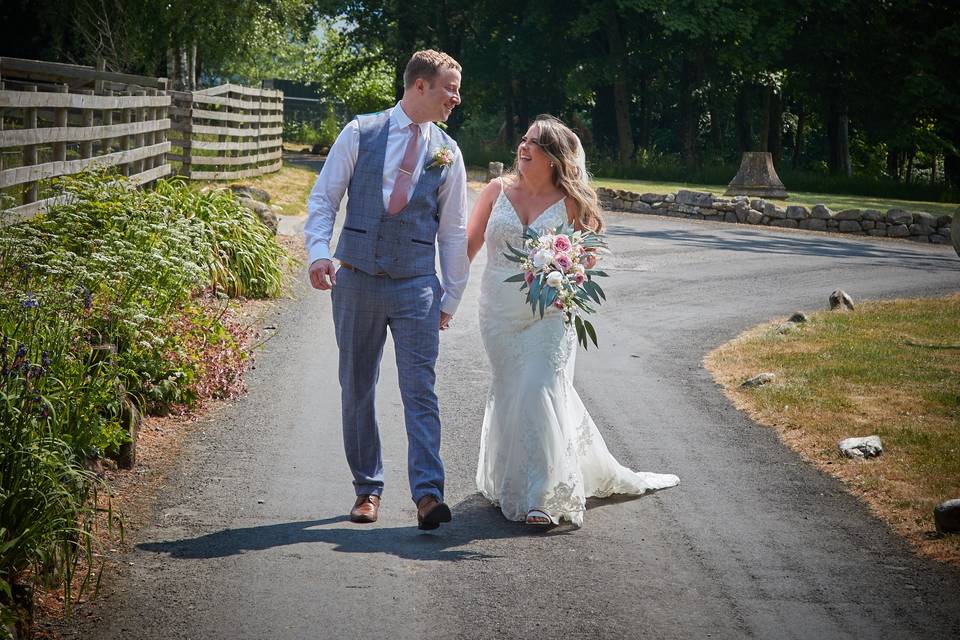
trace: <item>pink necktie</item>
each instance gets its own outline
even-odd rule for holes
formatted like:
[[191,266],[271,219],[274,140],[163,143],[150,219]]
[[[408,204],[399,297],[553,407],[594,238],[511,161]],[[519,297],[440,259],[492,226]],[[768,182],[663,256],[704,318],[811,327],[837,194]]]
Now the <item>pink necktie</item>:
[[409,126],[410,137],[396,177],[388,205],[388,213],[397,214],[408,204],[408,192],[412,181],[413,171],[415,170],[418,158],[419,126],[412,122]]

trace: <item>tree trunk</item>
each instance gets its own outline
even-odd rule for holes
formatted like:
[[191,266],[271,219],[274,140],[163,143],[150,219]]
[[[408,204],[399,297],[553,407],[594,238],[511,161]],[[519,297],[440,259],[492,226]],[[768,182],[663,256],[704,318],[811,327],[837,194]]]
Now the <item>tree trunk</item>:
[[760,142],[759,151],[770,152],[769,143],[770,119],[771,99],[772,89],[769,87],[764,87],[761,107],[762,121],[760,131]]
[[888,147],[886,159],[886,168],[888,176],[896,180],[900,179],[899,170],[899,151],[892,147]]
[[804,108],[800,105],[798,116],[797,128],[795,138],[792,163],[794,169],[797,169],[800,165],[800,160],[802,156],[806,121],[806,113]]
[[504,90],[504,110],[505,118],[504,141],[508,149],[513,149],[516,142],[514,99],[513,93],[512,81],[508,77]]
[[779,168],[782,157],[783,147],[782,137],[783,107],[783,100],[781,95],[778,90],[770,88],[768,124],[768,137],[767,150],[771,153],[774,166]]
[[645,71],[641,73],[639,84],[639,98],[640,102],[639,107],[640,110],[638,128],[638,144],[643,149],[648,149],[650,136],[649,127],[649,107],[648,84],[647,74]]
[[944,175],[948,183],[954,188],[960,188],[960,155],[953,153],[947,153],[944,157]]
[[851,176],[851,166],[849,150],[849,119],[845,102],[837,90],[833,90],[828,97],[827,122],[829,153],[829,164],[830,174],[839,175]]
[[697,129],[697,112],[694,94],[697,72],[695,62],[685,58],[682,64],[680,78],[678,137],[681,157],[687,167],[696,167],[698,160],[696,139]]
[[513,89],[514,95],[518,97],[517,112],[518,119],[517,128],[521,135],[525,135],[530,125],[530,115],[528,110],[527,97],[527,93],[525,83],[522,79],[513,79]]
[[931,155],[931,165],[930,184],[934,184],[937,182],[938,174],[938,160],[939,156],[936,154]]
[[906,173],[906,184],[912,184],[913,178],[913,173],[915,156],[915,152],[916,151],[912,150],[908,152],[907,166]]
[[627,163],[632,156],[634,151],[633,136],[629,112],[630,96],[627,84],[627,59],[625,45],[620,23],[615,8],[611,5],[606,15],[608,43],[610,55],[610,65],[613,69],[614,108],[618,142],[618,158],[621,163]]
[[189,73],[185,75],[189,78],[189,90],[192,91],[196,90],[197,86],[197,46],[196,42],[193,42],[190,47],[188,65],[189,63]]
[[739,87],[736,99],[735,112],[738,152],[739,157],[745,152],[753,150],[753,136],[750,113],[750,102],[749,89],[748,85],[744,84]]
[[720,160],[722,157],[722,143],[723,137],[721,116],[720,111],[719,97],[716,90],[710,92],[709,105],[711,150],[715,159]]

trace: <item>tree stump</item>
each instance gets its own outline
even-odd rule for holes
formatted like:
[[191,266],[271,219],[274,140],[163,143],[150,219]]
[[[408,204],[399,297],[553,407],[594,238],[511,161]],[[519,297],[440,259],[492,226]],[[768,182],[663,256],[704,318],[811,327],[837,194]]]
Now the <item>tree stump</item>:
[[742,157],[741,165],[737,174],[729,184],[724,196],[734,196],[741,195],[757,197],[768,199],[786,199],[788,195],[782,182],[778,176],[774,167],[771,152],[745,152]]
[[489,182],[494,179],[502,175],[504,166],[502,162],[489,162],[488,165],[486,181]]

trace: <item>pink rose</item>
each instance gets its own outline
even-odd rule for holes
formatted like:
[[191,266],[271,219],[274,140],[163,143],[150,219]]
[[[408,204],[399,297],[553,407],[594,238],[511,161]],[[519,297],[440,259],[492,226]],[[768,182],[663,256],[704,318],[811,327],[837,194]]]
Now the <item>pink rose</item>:
[[576,285],[582,285],[584,281],[585,283],[586,278],[585,274],[579,273],[575,274],[575,281]]
[[597,260],[596,256],[591,253],[587,253],[581,260],[581,264],[582,263],[586,269],[592,269],[596,266]]
[[564,305],[562,301],[560,300],[556,300],[553,304],[554,307],[560,310],[564,310]]
[[565,272],[572,266],[573,262],[569,255],[561,253],[554,257],[554,263],[560,270]]
[[533,282],[534,278],[534,274],[533,271],[527,271],[524,275],[524,279],[527,285],[529,285]]
[[559,235],[554,238],[553,243],[554,251],[559,252],[569,252],[572,246],[568,238],[564,235]]

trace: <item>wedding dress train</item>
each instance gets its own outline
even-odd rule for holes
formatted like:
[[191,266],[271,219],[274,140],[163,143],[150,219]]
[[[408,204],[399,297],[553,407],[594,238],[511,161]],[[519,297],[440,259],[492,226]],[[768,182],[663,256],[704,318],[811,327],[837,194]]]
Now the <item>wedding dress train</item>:
[[[546,511],[555,525],[565,519],[577,526],[582,526],[586,497],[604,497],[614,494],[640,494],[677,485],[680,480],[674,475],[631,471],[615,460],[573,386],[577,344],[575,331],[566,331],[559,311],[551,307],[542,319],[531,312],[517,283],[503,283],[506,278],[519,272],[518,266],[504,257],[507,242],[519,248],[524,228],[510,200],[502,190],[492,209],[485,233],[487,260],[481,283],[480,333],[493,373],[482,429],[476,482],[479,492],[500,508],[507,519],[522,521],[531,509]],[[566,209],[562,200],[544,210],[530,225],[540,233],[566,223]]]

